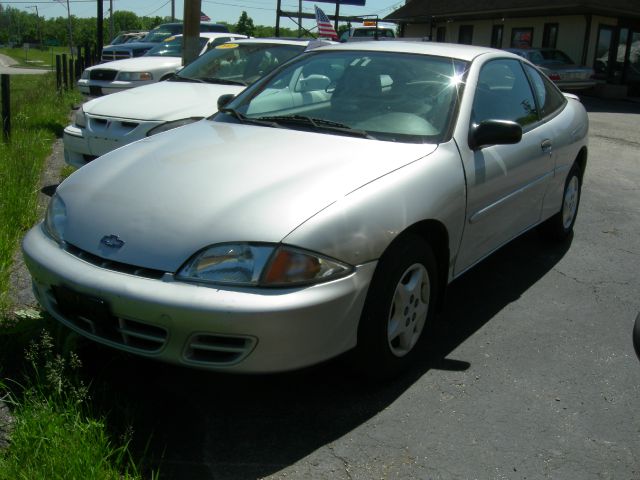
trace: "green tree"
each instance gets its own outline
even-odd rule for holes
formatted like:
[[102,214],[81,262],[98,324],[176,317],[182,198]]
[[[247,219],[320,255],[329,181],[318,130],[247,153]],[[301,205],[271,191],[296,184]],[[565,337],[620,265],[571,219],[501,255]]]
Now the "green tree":
[[235,32],[241,34],[249,36],[254,36],[255,27],[252,19],[247,15],[246,11],[243,11],[235,27]]

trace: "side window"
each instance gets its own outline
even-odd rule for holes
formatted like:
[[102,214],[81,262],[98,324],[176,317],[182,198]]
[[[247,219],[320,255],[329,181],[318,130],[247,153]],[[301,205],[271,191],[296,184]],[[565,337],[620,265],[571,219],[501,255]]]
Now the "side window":
[[524,65],[525,69],[530,79],[541,110],[541,116],[545,117],[552,114],[563,107],[566,102],[565,98],[546,77],[535,69],[528,65]]
[[533,94],[526,76],[519,61],[510,59],[488,61],[481,69],[475,94],[472,113],[472,122],[479,123],[485,120],[492,119],[515,121],[524,127],[538,121],[539,117]]

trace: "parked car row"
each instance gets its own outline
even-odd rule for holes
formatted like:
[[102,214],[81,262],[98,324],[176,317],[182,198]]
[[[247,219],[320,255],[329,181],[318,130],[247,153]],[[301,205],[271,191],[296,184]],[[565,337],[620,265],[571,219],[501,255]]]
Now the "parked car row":
[[[74,115],[74,122],[64,130],[64,149],[66,162],[78,168],[111,150],[140,139],[208,117],[216,112],[218,98],[224,94],[236,94],[265,74],[302,52],[308,47],[308,40],[253,39],[240,39],[233,42],[213,46],[209,51],[164,82],[149,85],[94,99],[85,103]],[[148,57],[114,62],[118,64],[124,63],[137,64]]]
[[[172,36],[178,35],[183,33],[183,23],[168,23],[160,25],[149,32],[138,41],[134,41],[106,46],[102,49],[101,61],[105,62],[136,57],[142,56],[156,44]],[[227,25],[203,22],[200,25],[200,33],[229,33]]]
[[481,47],[419,42],[356,42],[305,48],[304,42],[249,39],[217,46],[169,80],[90,101],[76,115],[75,124],[65,130],[65,156],[70,163],[83,166],[60,185],[50,203],[45,220],[27,233],[22,246],[38,302],[60,322],[94,341],[138,355],[186,366],[232,372],[273,372],[305,367],[351,351],[350,360],[362,371],[375,376],[397,375],[419,354],[448,284],[512,239],[539,225],[555,240],[570,239],[576,219],[587,161],[588,117],[577,97],[560,91],[539,68],[517,54]]
[[[78,83],[79,90],[83,93],[96,96],[112,93],[161,81],[171,77],[182,65],[183,35],[175,35],[157,43],[141,57],[114,61],[96,65],[85,69]],[[235,39],[246,38],[245,35],[225,33],[200,33],[200,54],[204,53],[215,46]]]

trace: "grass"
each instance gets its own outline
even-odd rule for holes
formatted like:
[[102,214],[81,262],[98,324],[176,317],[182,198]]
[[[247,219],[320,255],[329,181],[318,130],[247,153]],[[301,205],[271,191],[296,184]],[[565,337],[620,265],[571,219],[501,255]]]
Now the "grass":
[[21,48],[0,48],[0,53],[11,57],[17,61],[20,66],[27,67],[50,68],[55,68],[55,56],[59,54],[67,54],[68,58],[70,54],[68,47],[47,47],[43,50],[32,48],[28,50]]
[[[88,394],[89,390],[80,379],[80,360],[72,351],[62,352],[50,331],[56,331],[56,326],[42,319],[33,318],[24,325],[14,325],[13,332],[0,335],[0,342],[5,359],[8,351],[13,351],[14,359],[10,363],[16,364],[15,353],[23,360],[24,375],[20,382],[5,380],[4,386],[0,381],[0,395],[13,410],[15,420],[9,447],[6,452],[0,452],[0,480],[63,479],[109,479],[120,480],[141,478],[141,474],[129,455],[130,432],[119,438],[119,446],[114,445],[110,440],[105,419],[91,412]],[[20,340],[26,337],[32,337],[26,348],[26,353],[17,352],[16,345],[23,345]]]
[[9,143],[0,141],[0,221],[0,312],[8,307],[9,268],[19,240],[27,229],[37,221],[37,194],[39,187],[39,181],[45,158],[50,154],[53,141],[60,136],[64,127],[68,122],[70,108],[72,104],[81,101],[78,93],[70,92],[59,95],[55,92],[55,78],[51,75],[40,75],[36,76],[11,76],[11,95],[12,131]]
[[112,433],[104,416],[93,411],[95,403],[89,397],[89,388],[83,383],[80,363],[72,348],[71,335],[56,322],[34,310],[24,309],[10,313],[11,302],[8,297],[10,268],[21,237],[38,219],[38,195],[41,173],[53,142],[68,122],[70,107],[81,99],[76,92],[56,93],[54,76],[16,76],[11,79],[12,134],[9,142],[0,143],[0,397],[11,409],[15,420],[7,450],[0,450],[0,480],[63,479],[142,479],[137,463],[130,458],[129,441],[132,435],[126,433],[126,425],[118,427],[126,434]]

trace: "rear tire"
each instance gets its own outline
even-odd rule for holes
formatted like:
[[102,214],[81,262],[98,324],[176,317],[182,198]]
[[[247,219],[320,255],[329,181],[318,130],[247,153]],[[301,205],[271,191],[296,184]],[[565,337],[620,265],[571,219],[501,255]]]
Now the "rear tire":
[[420,349],[425,337],[424,332],[434,316],[438,292],[437,262],[429,244],[419,236],[410,234],[396,241],[381,257],[368,292],[358,331],[358,343],[354,353],[355,366],[358,372],[372,379],[383,379],[393,377],[407,367]]
[[560,211],[545,222],[544,227],[545,232],[549,238],[558,241],[564,241],[572,234],[577,215],[581,195],[582,177],[580,169],[575,163],[569,172],[565,182],[562,205]]

